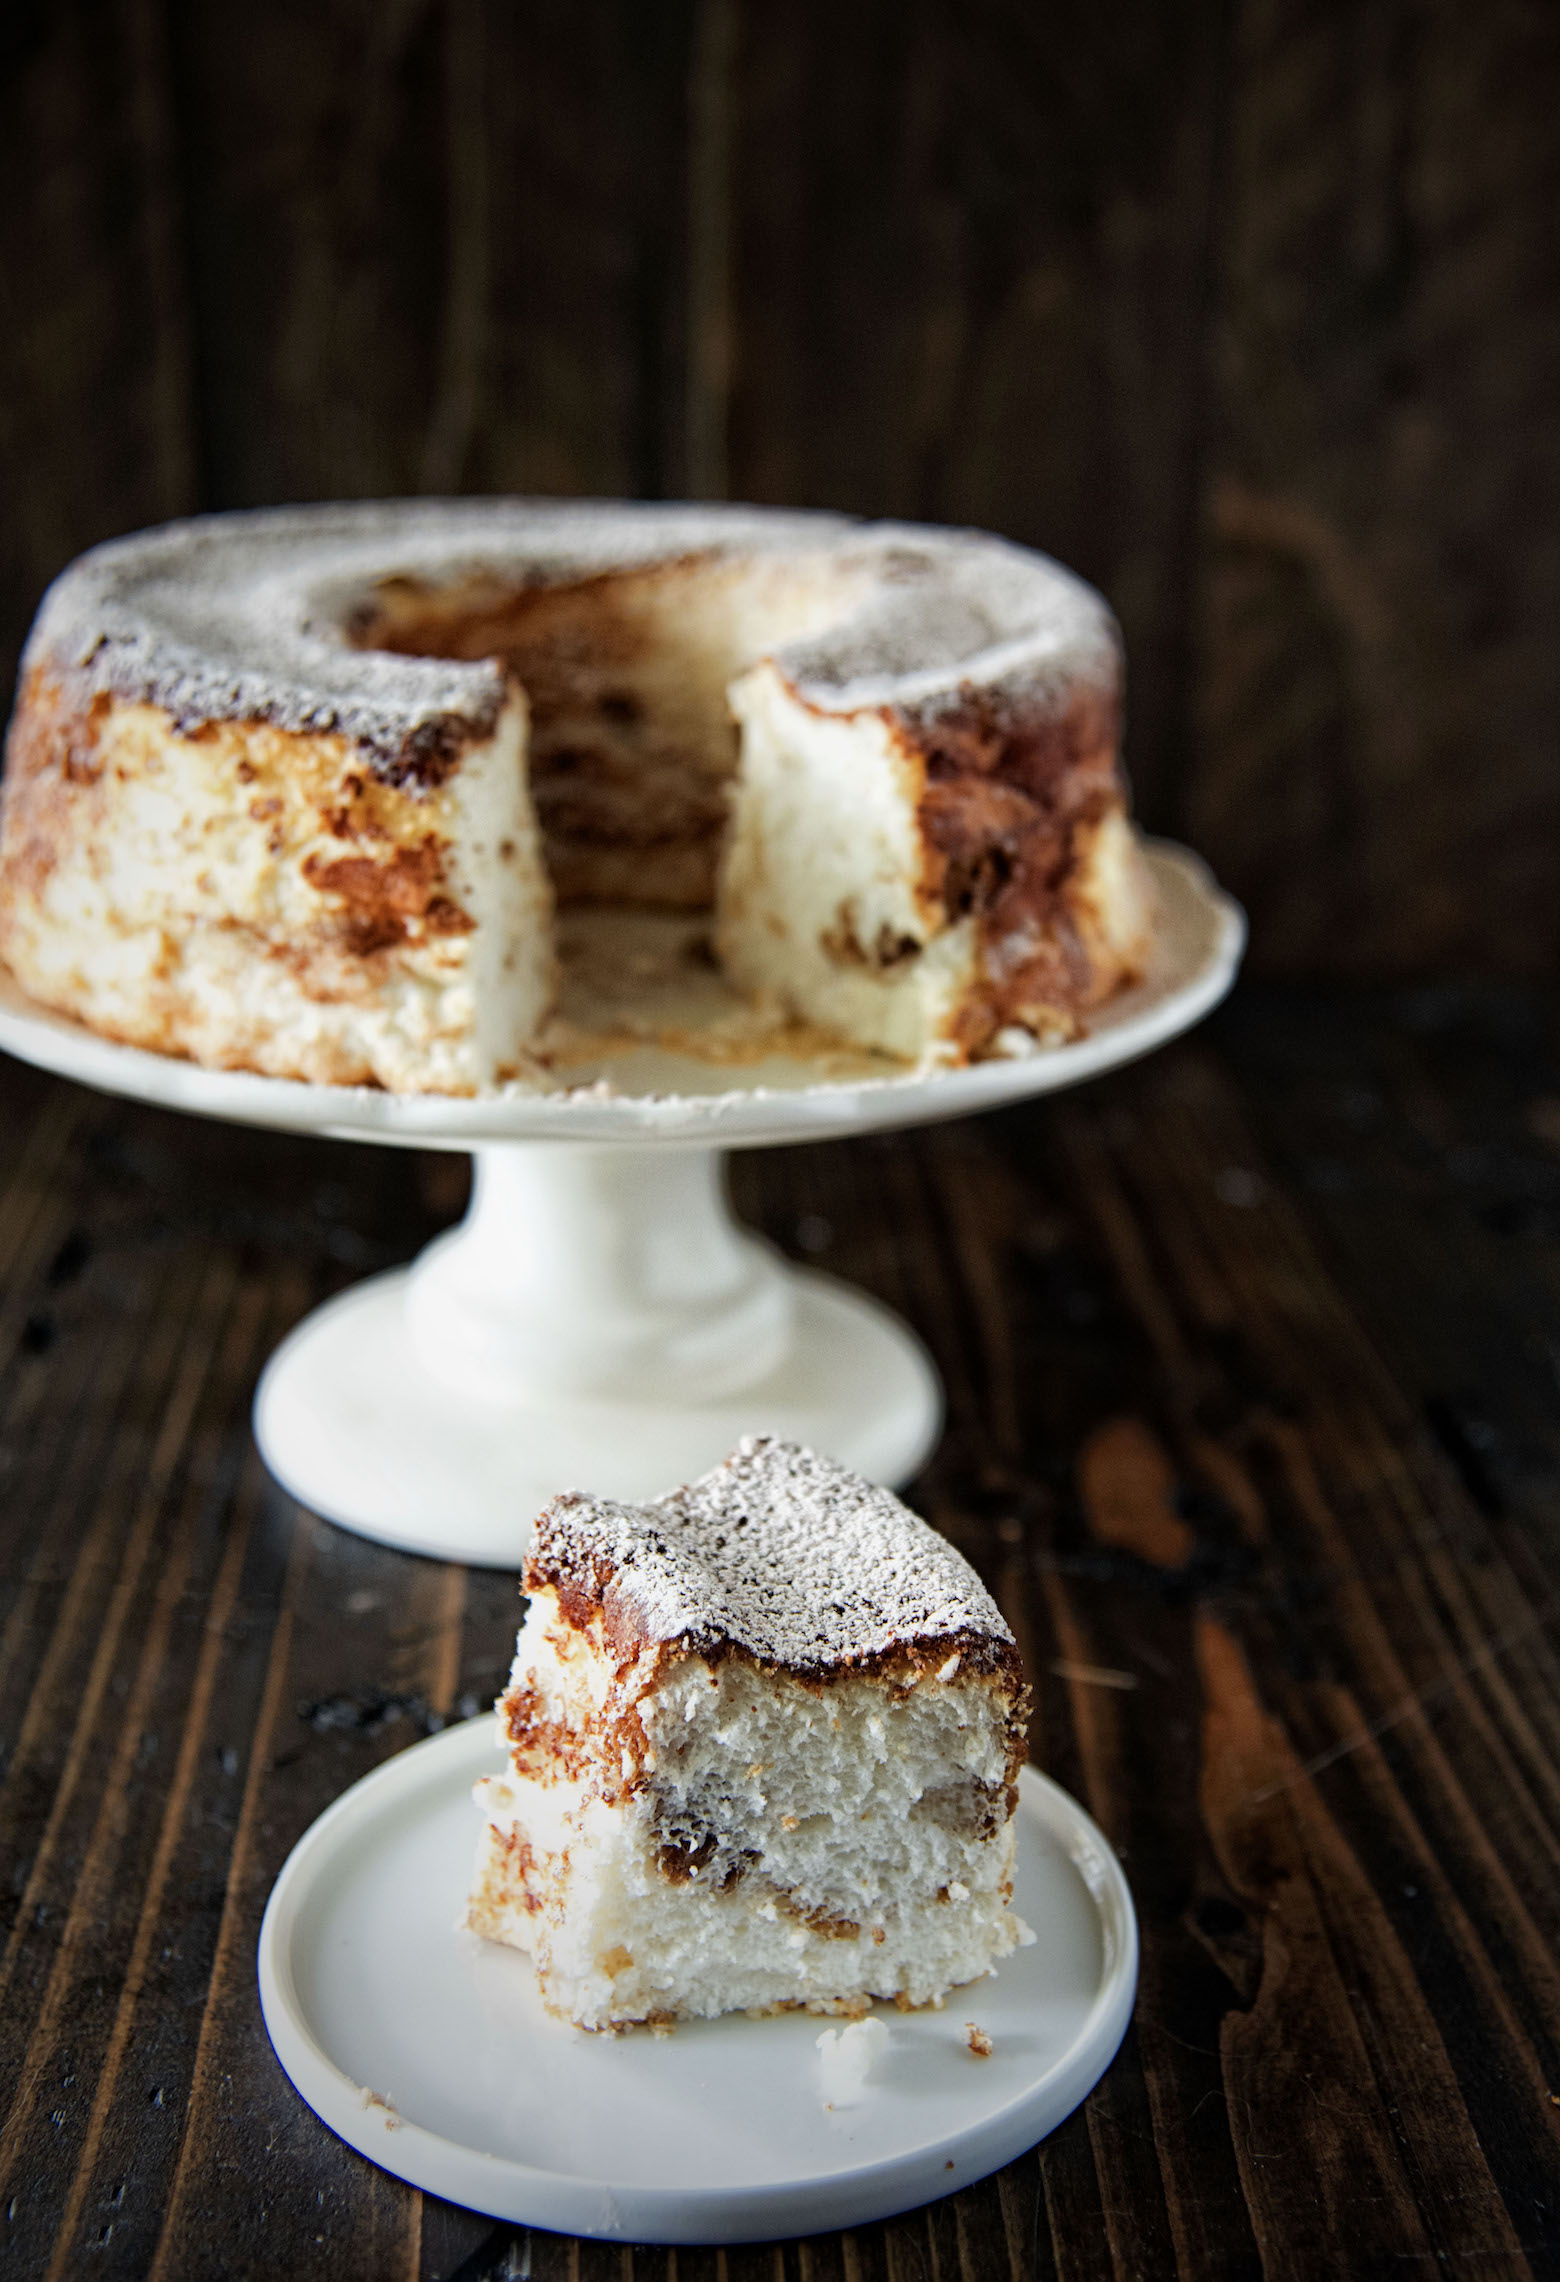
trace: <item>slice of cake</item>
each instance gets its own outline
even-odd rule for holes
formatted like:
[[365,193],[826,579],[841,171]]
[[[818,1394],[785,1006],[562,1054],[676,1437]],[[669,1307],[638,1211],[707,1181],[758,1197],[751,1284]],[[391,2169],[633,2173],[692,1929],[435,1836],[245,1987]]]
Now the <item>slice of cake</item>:
[[702,1480],[641,1507],[567,1492],[541,1515],[523,1579],[530,1602],[509,1687],[497,1706],[510,1768],[476,1786],[484,1824],[466,1922],[478,1933],[531,1953],[548,2008],[590,2029],[750,2008],[862,2013],[875,1997],[919,2007],[985,1972],[1022,1938],[1011,1904],[1016,1775],[1025,1755],[1027,1696],[1012,1634],[963,1556],[892,1496],[829,1459],[772,1439],[752,1439]]

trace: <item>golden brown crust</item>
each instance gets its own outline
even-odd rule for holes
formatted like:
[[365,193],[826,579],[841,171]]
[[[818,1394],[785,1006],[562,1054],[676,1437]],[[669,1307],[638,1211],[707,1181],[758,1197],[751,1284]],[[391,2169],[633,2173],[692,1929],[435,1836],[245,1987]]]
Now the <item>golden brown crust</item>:
[[931,723],[899,710],[887,716],[906,757],[920,772],[918,816],[924,840],[923,894],[951,922],[974,918],[980,951],[981,984],[959,1015],[953,1042],[967,1055],[978,1054],[1006,1026],[1045,1018],[1072,1025],[1138,973],[1132,961],[1102,962],[1087,941],[1080,904],[1093,839],[1106,815],[1126,813],[1126,793],[1118,761],[1119,701],[1114,691],[1082,687],[1059,713],[1000,704],[972,687]]
[[[321,898],[326,935],[356,954],[366,926],[388,943],[419,935],[467,932],[473,923],[449,889],[445,868],[448,841],[430,827],[428,801],[373,777],[346,738],[279,731],[260,721],[210,722],[182,732],[163,709],[104,697],[80,700],[68,681],[35,666],[24,682],[6,740],[0,868],[4,907],[36,899],[62,858],[88,845],[106,820],[114,785],[157,761],[157,748],[199,747],[213,782],[227,785],[226,807],[253,825],[271,857],[301,856],[299,873]],[[318,849],[321,838],[341,845],[328,854]]]
[[952,1546],[888,1492],[824,1455],[770,1436],[753,1436],[701,1478],[642,1506],[564,1491],[538,1515],[522,1578],[528,1594],[549,1596],[559,1612],[551,1633],[565,1658],[579,1647],[608,1663],[614,1689],[638,1695],[655,1686],[667,1665],[693,1659],[714,1670],[730,1659],[818,1692],[855,1677],[904,1691],[926,1682],[986,1681],[1017,1697],[1023,1678],[1014,1636],[975,1571]]
[[[514,1681],[497,1704],[516,1774],[534,1780],[582,1782],[608,1803],[620,1803],[653,1781],[654,1758],[641,1708],[679,1664],[697,1663],[713,1672],[729,1658],[768,1678],[777,1676],[818,1696],[850,1680],[877,1680],[900,1702],[919,1686],[955,1684],[988,1688],[1001,1700],[1006,1756],[1001,1787],[975,1785],[969,1798],[949,1803],[962,1820],[973,1816],[991,1834],[1016,1811],[1018,1773],[1028,1757],[1028,1728],[1032,1699],[1015,1644],[968,1631],[912,1642],[820,1670],[797,1668],[754,1655],[734,1641],[697,1645],[615,1639],[600,1599],[592,1599],[577,1582],[561,1587],[546,1573],[553,1565],[532,1557],[525,1568],[525,1590],[552,1596],[557,1614],[547,1634],[562,1664],[605,1659],[612,1672],[598,1711],[582,1723],[547,1715],[544,1695],[524,1675]],[[677,1883],[703,1868],[710,1852],[685,1832],[673,1832],[661,1850],[661,1873]]]
[[16,899],[36,899],[55,867],[61,847],[70,844],[80,788],[94,784],[101,772],[100,731],[112,701],[100,695],[85,702],[73,701],[59,679],[34,666],[25,677],[7,738],[4,775],[0,785],[4,830],[0,837],[0,928],[7,908]]
[[490,1822],[474,1885],[468,1899],[464,1922],[473,1931],[491,1940],[514,1942],[513,1912],[517,1903],[529,1918],[539,1915],[544,1910],[547,1869],[522,1831],[516,1828],[505,1831]]
[[834,1659],[823,1665],[757,1657],[729,1637],[702,1637],[673,1645],[654,1638],[647,1630],[633,1593],[617,1590],[618,1570],[575,1540],[566,1556],[552,1546],[527,1555],[522,1585],[526,1593],[554,1592],[564,1621],[581,1635],[595,1638],[612,1657],[619,1675],[648,1654],[653,1658],[694,1655],[713,1666],[733,1657],[760,1670],[779,1672],[819,1691],[841,1680],[870,1676],[906,1687],[939,1670],[956,1655],[967,1677],[1023,1677],[1013,1644],[964,1627],[901,1641],[883,1649]]
[[[8,735],[0,839],[0,955],[35,998],[121,1042],[222,1067],[255,1068],[339,1083],[379,1082],[364,1050],[320,1039],[307,1070],[235,1012],[230,1036],[213,1036],[207,1011],[184,979],[183,961],[191,942],[232,940],[256,973],[281,970],[305,999],[324,1006],[369,1004],[407,961],[426,961],[475,925],[448,876],[451,848],[442,800],[391,785],[365,767],[360,751],[342,735],[286,732],[259,721],[208,722],[181,731],[161,707],[80,693],[75,682],[35,665],[26,677]],[[105,1002],[68,956],[67,914],[81,892],[103,908],[98,949],[118,938],[142,964],[143,986]],[[126,829],[146,835],[149,793],[179,815],[178,837],[166,843],[166,873],[138,868]]]
[[[614,1679],[602,1714],[584,1727],[544,1716],[541,1694],[522,1678],[499,1699],[498,1711],[510,1744],[514,1772],[541,1781],[588,1779],[599,1796],[615,1804],[645,1786],[652,1758],[639,1707],[677,1663],[700,1662],[713,1669],[730,1658],[766,1676],[779,1676],[818,1695],[849,1680],[878,1679],[901,1699],[918,1686],[947,1680],[993,1688],[1003,1699],[1006,1752],[1003,1788],[982,1803],[994,1829],[997,1823],[996,1800],[1001,1797],[1004,1821],[1017,1809],[1017,1774],[1028,1758],[1028,1726],[1033,1699],[1015,1645],[967,1633],[908,1644],[821,1671],[792,1667],[757,1657],[731,1641],[693,1648],[678,1644],[632,1645],[611,1639],[600,1603],[589,1603],[577,1588],[566,1592],[528,1563],[524,1579],[527,1592],[554,1592],[559,1616],[549,1634],[564,1660],[577,1653],[610,1657]],[[673,1846],[661,1866],[668,1877],[686,1877],[701,1865],[695,1852]]]
[[328,858],[312,852],[301,864],[302,877],[321,894],[336,898],[342,910],[341,939],[354,954],[362,956],[420,936],[468,933],[476,923],[445,890],[444,848],[437,836],[428,832],[415,844],[394,849],[387,857],[353,855]]

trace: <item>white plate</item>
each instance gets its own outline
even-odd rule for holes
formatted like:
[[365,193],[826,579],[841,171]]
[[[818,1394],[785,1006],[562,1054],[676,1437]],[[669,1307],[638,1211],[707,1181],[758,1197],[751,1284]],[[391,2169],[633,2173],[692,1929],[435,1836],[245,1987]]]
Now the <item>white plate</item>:
[[[753,2241],[858,2225],[912,2208],[994,2171],[1054,2129],[1088,2093],[1118,2051],[1136,1990],[1137,1928],[1124,1875],[1101,1834],[1066,1792],[1028,1768],[1021,1775],[1016,1906],[1039,1938],[988,1979],[951,1994],[944,2010],[903,2015],[879,2006],[890,2040],[859,2103],[826,2107],[815,2040],[826,2023],[806,2014],[685,2024],[672,2035],[585,2036],[543,2012],[528,1959],[456,1929],[478,1828],[469,1786],[500,1763],[486,1717],[413,1746],[352,1788],[311,1827],[288,1859],[270,1899],[259,1940],[260,1996],[280,2061],[304,2098],[343,2140],[398,2176],[445,2198],[500,2218],[575,2234],[660,2243]],[[973,2020],[993,2039],[990,2058],[974,2057],[964,2031]]]
[[[878,1062],[870,1074],[839,1075],[840,1056],[816,1060],[775,1053],[734,1067],[651,1044],[615,1048],[572,1066],[573,1088],[504,1087],[472,1097],[398,1095],[372,1089],[309,1084],[213,1068],[111,1042],[39,1007],[0,969],[0,1049],[97,1088],[181,1110],[262,1126],[409,1146],[468,1149],[495,1142],[542,1139],[672,1145],[750,1146],[916,1124],[967,1113],[1071,1085],[1152,1050],[1198,1021],[1224,996],[1234,977],[1245,938],[1243,915],[1193,854],[1167,843],[1147,844],[1161,910],[1149,976],[1100,1011],[1081,1040],[1019,1058],[927,1071]],[[708,1030],[723,1018],[702,1003],[688,1008],[692,1028]],[[716,982],[704,993],[729,1013],[741,1003]]]

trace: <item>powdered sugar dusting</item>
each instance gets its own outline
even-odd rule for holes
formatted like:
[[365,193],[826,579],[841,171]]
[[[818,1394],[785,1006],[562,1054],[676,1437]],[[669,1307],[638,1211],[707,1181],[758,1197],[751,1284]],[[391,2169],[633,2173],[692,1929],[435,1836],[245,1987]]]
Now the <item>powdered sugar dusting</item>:
[[208,720],[262,719],[290,732],[343,734],[385,769],[435,774],[469,738],[489,735],[506,696],[500,665],[357,649],[346,634],[353,613],[385,579],[408,576],[436,585],[476,578],[550,585],[692,557],[808,551],[861,565],[867,593],[827,634],[776,647],[775,661],[810,705],[833,712],[892,705],[931,718],[974,685],[1016,705],[1053,701],[1080,680],[1114,689],[1120,666],[1112,618],[1097,594],[1045,558],[983,535],[750,508],[476,499],[375,502],[218,515],[169,525],[93,549],[57,579],[38,616],[26,659],[83,681],[88,692],[160,704],[184,730]]
[[868,558],[873,576],[865,601],[825,633],[788,644],[776,658],[802,698],[824,712],[892,707],[926,720],[964,704],[972,684],[998,706],[1055,702],[1080,683],[1113,692],[1120,677],[1120,646],[1114,620],[1100,596],[1081,579],[1046,557],[983,533],[893,524],[864,526],[843,552],[847,562],[859,551]]
[[573,1584],[646,1642],[683,1642],[707,1651],[730,1643],[765,1661],[804,1671],[855,1664],[892,1650],[954,1639],[1011,1647],[1013,1636],[979,1577],[957,1550],[894,1497],[837,1462],[794,1444],[762,1437],[746,1439],[725,1463],[693,1484],[642,1506],[566,1492],[541,1515],[527,1570],[527,1584]]
[[93,549],[58,578],[40,610],[26,658],[83,676],[90,690],[164,706],[182,728],[215,719],[262,719],[290,732],[340,732],[382,762],[406,764],[441,736],[446,743],[489,733],[505,698],[504,675],[496,663],[406,656],[354,647],[346,623],[381,581],[405,575],[439,585],[493,577],[518,585],[561,583],[691,555],[825,548],[848,526],[829,516],[697,507],[645,507],[620,503],[477,499],[373,502],[216,515],[168,525]]

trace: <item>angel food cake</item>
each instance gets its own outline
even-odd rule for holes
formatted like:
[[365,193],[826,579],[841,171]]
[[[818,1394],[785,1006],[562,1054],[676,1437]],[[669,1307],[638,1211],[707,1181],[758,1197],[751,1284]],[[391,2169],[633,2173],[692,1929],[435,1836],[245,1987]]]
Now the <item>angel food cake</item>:
[[466,1922],[477,1933],[531,1953],[547,2007],[588,2030],[752,2008],[864,2013],[875,1997],[919,2007],[987,1971],[1024,1937],[1011,1905],[1016,1775],[1025,1755],[1027,1696],[1012,1635],[980,1580],[958,1552],[889,1493],[801,1447],[755,1438],[702,1480],[641,1507],[566,1493],[541,1515],[523,1579],[530,1603],[498,1720],[509,1767],[476,1787],[483,1823]]
[[1151,919],[1118,763],[1121,667],[1115,624],[1099,596],[1046,558],[982,535],[748,509],[476,500],[352,505],[209,517],[113,542],[80,559],[49,590],[24,657],[0,813],[0,956],[31,997],[111,1037],[210,1064],[318,1081],[464,1094],[534,1070],[556,993],[555,909],[580,902],[711,912],[714,952],[735,988],[869,1051],[956,1060],[1066,1034],[1144,966]]

